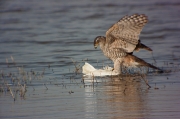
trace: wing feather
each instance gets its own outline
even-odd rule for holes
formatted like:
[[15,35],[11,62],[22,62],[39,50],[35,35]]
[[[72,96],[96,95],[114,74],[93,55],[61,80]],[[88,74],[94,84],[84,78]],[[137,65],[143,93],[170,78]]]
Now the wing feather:
[[145,25],[148,21],[148,20],[147,16],[143,14],[139,15],[140,14],[136,14],[129,16],[125,16],[116,23],[111,27],[110,28],[106,33],[106,42],[109,48],[121,48],[125,50],[125,51],[129,53],[129,52],[133,52],[135,48],[139,41],[139,37],[140,33]]

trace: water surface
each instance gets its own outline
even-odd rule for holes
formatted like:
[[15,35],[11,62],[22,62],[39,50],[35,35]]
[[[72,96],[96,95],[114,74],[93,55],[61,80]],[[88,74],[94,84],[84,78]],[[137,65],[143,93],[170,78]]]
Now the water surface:
[[[8,0],[0,2],[0,67],[1,73],[7,75],[11,72],[22,80],[22,75],[17,74],[19,70],[15,67],[23,67],[25,71],[30,73],[27,75],[27,91],[24,98],[17,95],[15,103],[9,91],[0,92],[0,118],[4,119],[15,118],[62,118],[66,119],[73,118],[126,118],[180,118],[180,93],[179,68],[180,56],[179,51],[180,45],[179,41],[180,37],[180,14],[180,2],[177,0],[170,1],[166,0],[157,0],[145,1],[141,0],[131,1],[120,1],[116,0],[106,1],[96,1],[92,0],[88,1],[80,0],[73,1],[41,0],[36,1],[20,0]],[[92,80],[86,81],[84,85],[81,72],[76,75],[73,61],[78,61],[78,68],[86,61],[98,68],[104,65],[112,65],[112,63],[103,55],[101,51],[93,48],[93,41],[96,36],[100,35],[104,35],[109,27],[125,15],[130,15],[135,13],[142,13],[147,15],[149,19],[148,23],[144,28],[140,36],[142,42],[153,49],[153,55],[156,61],[156,65],[152,57],[152,54],[146,51],[141,51],[134,54],[137,56],[164,69],[173,70],[169,73],[159,74],[149,74],[146,78],[151,86],[149,90],[144,82],[133,77],[121,80],[117,78],[106,77],[102,78],[96,78],[98,83],[92,84]],[[11,84],[11,79],[1,77],[1,88],[4,83],[4,79]],[[34,78],[32,71],[37,73]],[[11,55],[14,58],[15,66],[12,60]],[[8,59],[9,67],[7,65],[6,61]],[[43,77],[40,76],[44,72]]]

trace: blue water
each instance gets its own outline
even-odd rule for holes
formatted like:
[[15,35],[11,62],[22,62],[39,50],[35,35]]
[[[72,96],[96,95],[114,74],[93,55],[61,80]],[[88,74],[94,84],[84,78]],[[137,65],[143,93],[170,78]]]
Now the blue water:
[[[176,0],[171,1],[167,0],[154,0],[148,1],[138,0],[134,1],[104,0],[99,1],[91,0],[62,1],[52,0],[5,0],[0,2],[0,67],[1,73],[8,74],[9,72],[18,73],[17,67],[23,67],[26,72],[34,71],[42,73],[45,68],[44,77],[32,78],[31,85],[28,81],[27,91],[24,99],[17,95],[15,103],[9,92],[0,92],[0,118],[4,119],[15,118],[62,118],[66,119],[73,118],[152,118],[180,118],[179,100],[180,96],[179,92],[180,90],[179,72],[180,52],[179,54],[180,44],[179,40],[180,38],[180,2]],[[79,68],[86,61],[96,67],[100,67],[107,64],[112,65],[111,61],[106,58],[99,49],[94,49],[93,45],[93,41],[96,36],[104,35],[110,26],[126,15],[130,15],[135,13],[146,14],[149,20],[148,24],[144,27],[140,37],[141,41],[148,46],[153,49],[153,55],[156,60],[156,66],[170,70],[173,72],[162,74],[150,74],[146,77],[153,88],[148,89],[143,81],[137,81],[129,82],[123,81],[119,82],[118,79],[100,78],[98,83],[94,86],[85,86],[82,82],[82,75],[80,72],[77,76],[74,72],[75,67],[72,61],[77,61]],[[141,51],[134,54],[150,63],[155,63],[152,57],[152,54],[146,51]],[[1,88],[4,81],[1,75]],[[14,58],[16,65],[14,65],[11,56]],[[48,90],[46,88],[43,84],[47,84]],[[8,60],[9,68],[6,61],[6,60]]]

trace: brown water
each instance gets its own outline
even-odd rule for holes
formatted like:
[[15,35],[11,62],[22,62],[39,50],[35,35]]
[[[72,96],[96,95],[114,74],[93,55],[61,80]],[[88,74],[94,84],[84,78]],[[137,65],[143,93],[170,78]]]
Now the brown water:
[[[7,0],[5,1],[0,1],[0,52],[1,88],[5,91],[0,93],[0,119],[6,119],[15,118],[19,119],[26,118],[42,118],[46,119],[53,118],[61,118],[65,119],[74,118],[82,119],[87,118],[123,118],[121,119],[130,118],[180,118],[180,78],[179,74],[180,52],[180,2],[176,0],[171,1],[167,0],[153,0],[149,1],[137,0],[124,1],[114,0],[109,1],[105,0],[100,1],[88,0],[64,1],[50,0]],[[146,78],[151,86],[149,90],[142,80],[132,80],[137,77],[126,77],[121,79],[113,77],[96,78],[96,83],[92,84],[92,79],[89,80],[85,79],[85,84],[83,84],[82,73],[74,74],[75,68],[72,59],[78,62],[82,66],[85,59],[89,63],[98,68],[111,63],[102,53],[101,51],[93,48],[93,41],[96,36],[101,35],[105,35],[106,30],[113,24],[126,14],[130,15],[136,13],[141,13],[146,14],[149,18],[149,22],[144,28],[140,37],[142,42],[154,50],[153,55],[156,60],[157,66],[167,70],[171,70],[173,72],[161,74],[150,73]],[[26,74],[27,91],[24,97],[20,97],[18,91],[15,102],[3,82],[7,82],[15,90],[17,87],[8,76],[11,71],[15,78],[24,79],[16,67],[23,67]],[[150,52],[142,51],[134,54],[150,63],[155,63]],[[14,58],[16,65],[12,64],[11,55]],[[9,67],[7,66],[6,59],[8,60]],[[43,77],[40,75],[44,71]],[[34,71],[36,75],[31,74]],[[25,82],[21,81],[22,85]]]

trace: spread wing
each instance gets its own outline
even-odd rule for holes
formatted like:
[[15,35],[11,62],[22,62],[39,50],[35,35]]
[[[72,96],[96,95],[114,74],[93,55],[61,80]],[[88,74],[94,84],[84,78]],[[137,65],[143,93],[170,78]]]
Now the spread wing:
[[148,21],[147,16],[143,15],[145,14],[138,15],[140,14],[136,14],[129,16],[125,16],[116,23],[111,27],[110,28],[106,33],[106,46],[107,44],[109,48],[119,48],[123,49],[127,52],[129,53],[134,51],[135,48],[139,41],[139,37],[140,33],[145,25]]

